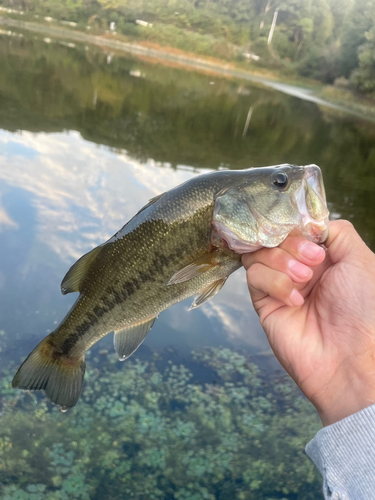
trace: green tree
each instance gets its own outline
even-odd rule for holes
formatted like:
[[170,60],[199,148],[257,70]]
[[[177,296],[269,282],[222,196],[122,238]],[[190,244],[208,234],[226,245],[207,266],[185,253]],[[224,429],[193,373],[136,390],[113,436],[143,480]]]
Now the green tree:
[[[374,9],[375,0],[0,0],[0,4],[6,7],[21,9],[43,16],[77,21],[84,25],[92,19],[92,26],[106,30],[111,20],[116,22],[118,32],[124,34],[131,40],[142,40],[175,47],[183,50],[230,60],[239,59],[245,50],[259,54],[262,58],[258,64],[264,67],[284,71],[292,71],[330,83],[340,76],[351,79],[356,88],[362,92],[369,92],[371,88],[371,64],[372,30],[375,25]],[[267,46],[267,38],[276,9],[278,9],[278,19],[271,47]],[[135,25],[136,18],[154,23],[152,29]]]
[[344,31],[342,40],[341,51],[339,58],[339,70],[340,74],[348,78],[352,72],[358,67],[359,61],[358,48],[366,42],[366,32],[370,30],[373,23],[371,12],[374,7],[374,0],[355,0],[352,8],[349,12],[344,23],[343,30]]
[[351,80],[357,89],[363,92],[375,93],[375,26],[371,30],[366,33],[367,42],[359,48],[359,68],[353,72]]

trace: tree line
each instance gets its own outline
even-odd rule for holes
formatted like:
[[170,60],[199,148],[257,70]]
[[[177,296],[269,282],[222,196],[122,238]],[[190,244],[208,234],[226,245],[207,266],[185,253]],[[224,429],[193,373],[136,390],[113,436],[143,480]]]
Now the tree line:
[[[254,54],[261,59],[250,64],[317,79],[325,83],[332,83],[353,88],[365,93],[375,93],[375,0],[3,0],[0,4],[6,7],[17,8],[32,13],[80,23],[84,27],[108,29],[111,23],[115,23],[117,32],[132,38],[145,39],[200,53],[241,61],[252,58]],[[142,20],[153,25],[147,27],[136,24],[136,20]],[[272,41],[270,35],[273,22],[275,23]]]

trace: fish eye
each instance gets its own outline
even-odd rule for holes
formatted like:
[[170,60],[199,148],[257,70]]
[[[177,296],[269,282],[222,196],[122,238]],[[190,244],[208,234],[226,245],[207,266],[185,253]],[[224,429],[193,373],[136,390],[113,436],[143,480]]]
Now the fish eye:
[[280,189],[282,189],[286,187],[288,183],[288,177],[284,172],[280,171],[273,174],[272,179],[272,181],[273,185]]

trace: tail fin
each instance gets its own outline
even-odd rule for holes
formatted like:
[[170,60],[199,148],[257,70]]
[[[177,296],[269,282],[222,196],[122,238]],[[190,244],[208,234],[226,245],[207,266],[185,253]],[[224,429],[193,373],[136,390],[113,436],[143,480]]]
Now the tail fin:
[[38,345],[29,355],[18,370],[12,382],[12,387],[28,390],[44,390],[47,397],[54,403],[60,406],[63,411],[75,405],[80,397],[85,369],[86,365],[83,356],[79,358],[69,358],[56,352],[50,340],[50,335],[43,339]]

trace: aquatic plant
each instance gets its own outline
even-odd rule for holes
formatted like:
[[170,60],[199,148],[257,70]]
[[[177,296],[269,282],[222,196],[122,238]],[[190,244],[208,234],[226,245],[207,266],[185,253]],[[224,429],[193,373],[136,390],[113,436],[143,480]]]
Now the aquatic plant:
[[[256,365],[247,362],[244,356],[228,349],[211,348],[195,354],[188,366],[175,364],[156,355],[148,362],[133,360],[120,365],[112,354],[105,366],[99,357],[91,360],[82,399],[76,407],[63,414],[33,394],[8,391],[9,378],[1,385],[0,454],[0,498],[4,500],[137,499],[220,500],[301,499],[306,500],[319,498],[320,482],[317,471],[304,453],[304,446],[319,428],[315,412],[290,381],[283,377],[264,379]],[[206,383],[202,383],[202,368]]]

